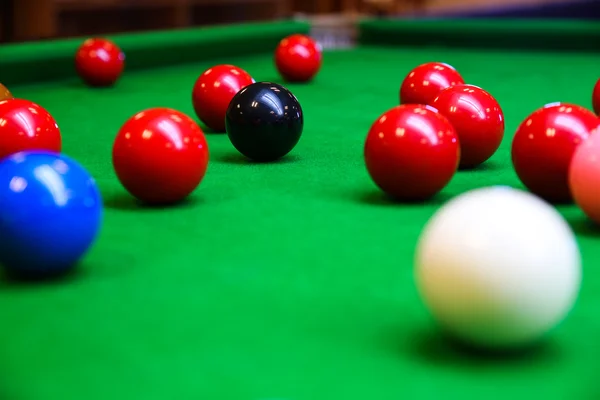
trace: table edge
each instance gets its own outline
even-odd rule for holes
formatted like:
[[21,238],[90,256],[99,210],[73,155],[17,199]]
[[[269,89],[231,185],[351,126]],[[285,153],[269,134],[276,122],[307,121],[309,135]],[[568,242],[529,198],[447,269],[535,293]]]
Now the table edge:
[[[248,23],[234,25],[205,27],[167,31],[157,31],[103,36],[114,41],[126,53],[126,72],[197,62],[214,58],[223,58],[233,55],[240,56],[273,51],[280,40],[287,35],[298,33],[309,34],[311,24],[301,21],[287,20],[274,22]],[[7,86],[44,82],[71,78],[76,76],[74,61],[75,52],[85,38],[70,38],[64,39],[22,43],[0,46],[0,82]]]
[[367,19],[359,22],[359,44],[364,45],[425,46],[440,46],[462,48],[521,50],[530,50],[600,52],[600,22],[575,20],[533,20],[482,18],[473,19],[463,18],[427,18],[425,19]]

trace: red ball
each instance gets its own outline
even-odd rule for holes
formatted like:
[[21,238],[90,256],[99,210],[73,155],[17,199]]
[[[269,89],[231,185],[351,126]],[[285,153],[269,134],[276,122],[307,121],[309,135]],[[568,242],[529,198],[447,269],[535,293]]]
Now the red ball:
[[450,181],[456,172],[459,164],[460,151],[457,133],[447,118],[429,106],[411,105],[400,105],[386,112],[373,124],[368,134],[364,148],[364,154],[367,170],[375,184],[391,197],[404,201],[418,201],[428,199],[442,190]]
[[117,45],[108,39],[98,38],[91,38],[84,41],[82,45],[77,50],[75,58],[75,65],[77,73],[85,82],[91,86],[111,86],[116,82],[123,72],[125,63],[125,55]]
[[568,183],[568,174],[573,155],[578,146],[600,125],[600,120],[593,112],[580,106],[563,103],[553,103],[540,108],[527,117],[519,126],[514,136],[512,146],[512,160],[516,173],[521,181],[531,192],[552,203],[567,203],[572,201],[572,197]]
[[217,65],[207,70],[200,75],[196,81],[192,93],[192,101],[195,112],[200,120],[212,130],[219,132],[225,132],[225,117],[228,106],[235,95],[243,88],[255,82],[255,80],[244,70],[238,67],[231,65]]
[[498,149],[504,137],[505,124],[503,112],[499,104],[493,96],[481,88],[471,85],[460,84],[445,88],[433,101],[431,105],[435,108],[451,122],[458,134],[461,151],[461,158],[459,168],[474,168],[489,159]]
[[322,48],[316,41],[305,35],[295,34],[282,39],[275,50],[275,62],[277,70],[286,81],[293,82],[306,82],[311,80],[316,76],[320,69],[322,64]]
[[9,99],[0,101],[0,159],[21,151],[42,150],[50,151],[60,153],[62,148],[62,142],[60,130],[54,118],[49,112],[39,105],[30,101],[21,99]]
[[430,62],[418,66],[409,72],[402,83],[400,91],[400,104],[414,104],[431,105],[432,101],[438,96],[441,91],[451,86],[465,83],[463,78],[455,68],[448,64],[436,62]]
[[592,100],[593,110],[594,110],[596,114],[600,116],[600,80],[599,78],[594,87],[594,88],[592,96]]
[[207,169],[209,158],[208,146],[203,132],[193,119],[178,111],[167,108],[154,108],[137,113],[124,124],[118,133],[113,145],[112,162],[118,179],[129,193],[144,203],[153,204],[165,204],[178,202],[184,199],[194,191],[204,178]]

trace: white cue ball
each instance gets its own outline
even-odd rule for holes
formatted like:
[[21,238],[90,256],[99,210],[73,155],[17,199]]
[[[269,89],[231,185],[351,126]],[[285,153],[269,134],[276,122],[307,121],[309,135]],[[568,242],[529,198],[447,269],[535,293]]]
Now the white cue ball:
[[497,350],[519,348],[536,342],[563,320],[574,305],[580,289],[581,279],[581,258],[574,234],[562,216],[549,204],[530,193],[507,187],[488,187],[468,192],[448,202],[430,219],[421,235],[416,251],[415,276],[420,295],[433,317],[443,329],[457,339],[474,346]]

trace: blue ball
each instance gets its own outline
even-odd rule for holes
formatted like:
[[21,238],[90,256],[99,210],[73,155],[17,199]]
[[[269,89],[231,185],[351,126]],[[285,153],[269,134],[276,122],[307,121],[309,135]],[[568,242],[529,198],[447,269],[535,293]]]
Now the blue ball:
[[15,154],[0,161],[0,265],[10,272],[30,274],[58,274],[70,271],[85,254],[94,242],[101,227],[103,208],[100,193],[94,180],[80,164],[65,155],[43,151],[29,151]]

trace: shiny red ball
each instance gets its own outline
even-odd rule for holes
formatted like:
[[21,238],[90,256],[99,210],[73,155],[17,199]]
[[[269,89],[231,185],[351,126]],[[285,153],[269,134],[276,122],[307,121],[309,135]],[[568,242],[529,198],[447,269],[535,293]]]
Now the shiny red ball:
[[460,151],[457,133],[447,118],[429,106],[411,105],[402,105],[389,110],[378,118],[369,131],[364,148],[364,156],[368,172],[376,185],[390,196],[402,201],[420,201],[430,198],[442,190],[450,181],[457,171],[460,155]]
[[278,45],[275,52],[275,64],[278,71],[283,78],[289,82],[306,82],[312,80],[320,70],[322,63],[322,48],[318,43],[309,36],[298,34],[294,34],[283,39]]
[[593,109],[598,116],[600,116],[600,78],[599,78],[594,87],[592,97],[592,103]]
[[418,66],[411,70],[402,82],[400,90],[400,104],[412,104],[431,105],[432,101],[438,96],[441,91],[451,86],[465,83],[464,79],[454,67],[445,63],[435,62],[430,62]]
[[115,43],[110,40],[102,38],[91,38],[84,41],[77,51],[75,57],[75,67],[78,74],[82,80],[91,86],[111,86],[120,78],[125,66],[125,54]]
[[144,203],[153,204],[167,204],[182,201],[196,189],[203,179],[207,170],[209,155],[208,146],[203,132],[193,119],[181,112],[167,108],[153,108],[135,114],[120,129],[114,142],[112,154],[113,167],[120,182],[129,193]]
[[61,132],[53,116],[45,109],[39,105],[30,101],[21,99],[7,99],[0,102],[0,159],[21,151],[40,150],[52,151],[57,153],[61,152],[62,146]]
[[588,138],[590,134],[600,126],[600,119],[591,111],[577,105],[562,103],[554,103],[545,106],[535,111],[522,122],[515,133],[512,144],[512,162],[518,177],[528,190],[549,202],[556,203],[568,203],[572,201],[572,197],[568,183],[568,173],[573,155],[578,146]]
[[192,92],[192,102],[195,112],[198,117],[207,127],[216,132],[225,132],[225,117],[228,106],[235,95],[243,88],[255,82],[250,74],[237,66],[224,64],[225,65],[217,65],[204,71],[198,78],[195,83]]
[[461,151],[461,158],[459,168],[474,168],[486,161],[497,151],[503,140],[505,128],[505,124],[503,112],[497,100],[488,92],[476,86],[460,84],[445,88],[433,101],[431,105],[435,108],[451,122],[458,134]]

